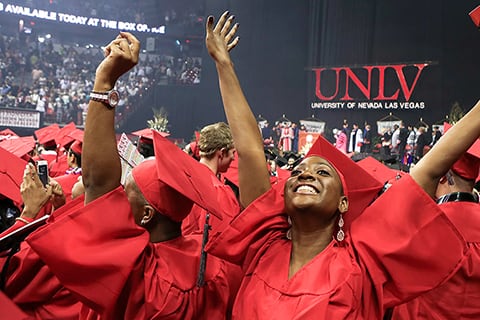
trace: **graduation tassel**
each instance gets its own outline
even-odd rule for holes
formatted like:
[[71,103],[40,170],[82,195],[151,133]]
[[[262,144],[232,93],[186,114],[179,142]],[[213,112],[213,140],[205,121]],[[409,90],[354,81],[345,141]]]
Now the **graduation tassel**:
[[203,287],[205,283],[205,278],[204,280],[206,266],[207,258],[207,254],[205,251],[205,247],[208,241],[210,227],[209,222],[210,214],[207,212],[205,219],[205,221],[203,233],[202,244],[200,262],[199,271],[197,279],[197,287]]

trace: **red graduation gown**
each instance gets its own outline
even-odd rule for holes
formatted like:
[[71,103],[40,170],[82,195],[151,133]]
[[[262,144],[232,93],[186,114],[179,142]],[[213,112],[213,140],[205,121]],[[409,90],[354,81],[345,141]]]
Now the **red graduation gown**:
[[67,154],[65,153],[60,154],[55,160],[49,163],[49,176],[53,178],[60,176],[65,174],[69,167],[67,159]]
[[77,294],[85,304],[101,314],[104,319],[224,319],[232,293],[235,289],[229,277],[229,264],[212,256],[208,256],[205,277],[205,287],[195,287],[199,266],[201,243],[201,235],[182,237],[159,243],[150,243],[148,232],[135,224],[125,192],[119,187],[77,211],[43,228],[27,239],[29,243],[69,290]]
[[7,297],[0,291],[0,307],[2,318],[12,320],[28,320],[35,319],[23,313],[14,302]]
[[[439,284],[458,269],[467,251],[465,244],[454,227],[427,194],[408,176],[403,178],[378,199],[353,223],[343,244],[339,244],[334,240],[312,260],[300,269],[292,278],[288,279],[291,243],[284,235],[288,227],[285,217],[278,213],[283,209],[283,198],[273,189],[263,195],[232,221],[230,226],[217,237],[211,239],[206,248],[209,252],[223,258],[242,264],[246,274],[236,299],[233,312],[233,319],[357,319],[381,319],[385,308],[399,304]],[[447,256],[440,253],[449,252]]]
[[[225,212],[231,214],[229,217],[222,217],[223,221],[212,215],[210,215],[209,223],[213,232],[224,228],[223,225],[230,220],[240,212],[240,206],[236,197],[232,190],[229,186],[222,183],[213,173],[211,176],[212,183],[215,188],[217,197],[216,200],[219,206],[223,207]],[[195,204],[190,213],[182,222],[182,233],[185,235],[196,233],[203,233],[206,214],[207,211]]]
[[[81,306],[81,304],[60,282],[57,278],[27,243],[22,242],[20,249],[12,258],[9,265],[5,289],[5,293],[26,313],[36,319],[78,319]],[[62,215],[71,210],[76,210],[83,207],[83,197],[79,197],[69,204],[62,207],[56,211],[52,219],[61,219]],[[3,266],[4,261],[0,262]]]
[[412,319],[449,319],[453,320],[466,319],[480,319],[480,233],[479,229],[480,225],[480,204],[469,202],[448,202],[450,203],[441,204],[440,207],[465,238],[470,249],[470,254],[465,262],[457,273],[445,283],[437,288],[413,300],[394,309],[393,319],[403,320]]
[[74,184],[78,181],[78,178],[81,174],[81,172],[77,173],[69,173],[59,176],[58,175],[55,179],[60,185],[61,186],[66,199],[67,203],[71,201],[72,199],[72,188]]

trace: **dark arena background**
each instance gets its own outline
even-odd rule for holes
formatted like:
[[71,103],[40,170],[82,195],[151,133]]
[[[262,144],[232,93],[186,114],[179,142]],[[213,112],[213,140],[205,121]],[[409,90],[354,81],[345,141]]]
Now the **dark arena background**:
[[[122,94],[126,97],[117,111],[117,132],[130,132],[147,127],[147,121],[153,118],[154,110],[162,110],[166,113],[171,137],[189,141],[194,131],[210,123],[225,120],[220,99],[215,67],[204,48],[204,19],[210,14],[217,16],[229,9],[240,24],[240,43],[233,53],[236,68],[246,95],[255,113],[273,123],[284,115],[294,122],[313,117],[325,121],[327,128],[340,127],[345,118],[349,123],[371,123],[375,130],[377,121],[391,115],[414,125],[421,121],[429,125],[443,123],[455,105],[467,110],[479,99],[480,33],[467,14],[480,3],[472,0],[454,1],[307,0],[295,1],[276,0],[232,1],[223,0],[69,1],[54,0],[22,1],[0,1],[0,67],[1,93],[0,110],[5,113],[1,129],[10,128],[20,134],[30,134],[39,127],[56,122],[61,125],[72,121],[82,128],[86,93],[81,90],[93,79],[95,68],[102,57],[101,50],[120,30],[132,31],[142,42],[142,59],[134,76],[123,78]],[[36,106],[24,97],[31,95],[45,95],[45,89],[54,100],[52,111],[43,113],[38,121],[7,123],[11,112],[35,110]],[[68,90],[65,81],[75,81],[75,90]]]

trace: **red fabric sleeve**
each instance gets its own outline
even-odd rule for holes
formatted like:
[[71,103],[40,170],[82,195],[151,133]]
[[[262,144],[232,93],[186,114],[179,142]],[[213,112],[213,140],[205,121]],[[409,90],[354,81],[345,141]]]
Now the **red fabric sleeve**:
[[[229,186],[222,184],[215,176],[211,180],[215,179],[218,181],[214,181],[214,186],[216,190],[216,200],[219,206],[224,208],[223,212],[228,215],[222,217],[223,221],[214,216],[210,215],[209,225],[211,226],[212,233],[225,229],[225,224],[232,220],[240,211],[240,206],[232,190]],[[194,205],[190,213],[182,222],[182,234],[185,235],[199,233],[203,233],[204,226],[205,222],[206,210],[195,204]]]
[[461,235],[435,202],[418,186],[410,176],[406,175],[391,187],[370,206],[362,214],[351,226],[351,239],[359,258],[362,267],[373,283],[376,296],[384,307],[388,308],[412,298],[437,286],[444,282],[456,272],[466,258],[467,252],[467,246]]
[[4,316],[11,320],[30,320],[35,318],[31,317],[30,317],[23,313],[14,302],[7,297],[0,291],[0,309],[2,314],[2,318]]
[[282,196],[275,188],[271,189],[254,201],[243,211],[233,219],[228,227],[213,236],[209,241],[206,247],[207,252],[235,264],[243,266],[243,270],[248,273],[255,264],[257,260],[271,241],[285,236],[286,232],[289,227],[286,216],[282,213],[284,205],[284,200]]
[[134,222],[129,203],[123,189],[120,187],[99,198],[77,211],[69,214],[54,222],[46,225],[28,237],[27,241],[60,280],[64,286],[81,297],[82,301],[90,307],[100,313],[106,309],[111,309],[119,297],[136,262],[149,242],[149,236],[145,229],[138,227]]
[[61,176],[58,176],[54,179],[58,182],[62,188],[67,203],[71,201],[72,199],[72,191],[73,185],[77,182],[80,175],[71,173],[73,174],[65,174]]
[[[63,286],[41,259],[31,248],[27,243],[23,242],[19,252],[15,253],[10,262],[6,277],[5,293],[24,311],[29,314],[34,315],[38,319],[46,319],[54,317],[60,319],[70,319],[77,318],[80,310],[80,302],[67,290]],[[71,211],[83,207],[83,197],[79,197],[70,203],[55,211],[56,218]],[[50,217],[49,221],[54,219]]]
[[78,300],[69,292],[65,289],[58,279],[31,248],[26,244],[22,244],[21,250],[14,255],[9,266],[10,273],[9,273],[5,288],[5,293],[26,312],[30,314],[35,314],[37,319],[44,319],[51,318],[53,314],[57,319],[72,319],[78,316],[81,306]]

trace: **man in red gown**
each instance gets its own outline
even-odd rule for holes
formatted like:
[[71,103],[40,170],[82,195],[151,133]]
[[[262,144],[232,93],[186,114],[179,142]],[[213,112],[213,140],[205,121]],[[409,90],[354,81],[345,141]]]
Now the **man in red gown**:
[[[200,158],[199,162],[207,167],[210,171],[210,176],[211,182],[215,188],[219,205],[227,209],[223,211],[230,213],[232,217],[240,212],[240,207],[235,195],[231,188],[220,180],[221,174],[225,173],[234,159],[235,155],[235,150],[230,130],[227,124],[220,122],[205,127],[201,130],[198,145]],[[198,205],[194,205],[191,212],[182,223],[182,234],[203,233],[205,223],[206,211]],[[212,215],[209,220],[212,231],[217,231],[221,226],[221,221]]]
[[[57,276],[65,287],[74,292],[84,304],[101,314],[102,319],[224,319],[228,314],[234,295],[236,279],[230,279],[229,264],[210,255],[198,283],[197,278],[200,269],[202,240],[201,235],[185,236],[181,235],[181,222],[190,211],[193,201],[160,180],[155,163],[171,156],[170,152],[163,154],[162,147],[155,146],[156,159],[147,160],[134,169],[124,188],[120,184],[121,168],[115,140],[114,122],[115,110],[109,101],[90,100],[86,123],[82,157],[83,182],[85,189],[85,207],[50,224],[30,236],[27,241]],[[105,58],[97,69],[93,91],[102,92],[111,90],[120,76],[134,66],[138,61],[140,45],[137,39],[129,33],[123,32],[105,48]],[[170,169],[179,177],[190,168]],[[89,318],[88,310],[81,317]],[[178,150],[184,156],[193,161],[189,156]]]
[[473,192],[473,187],[478,176],[480,164],[480,140],[477,141],[460,160],[456,162],[449,172],[440,180],[436,190],[437,202],[442,210],[465,238],[470,249],[471,253],[459,271],[444,284],[425,294],[413,300],[394,309],[393,318],[397,320],[420,319],[443,319],[447,320],[468,319],[480,319],[480,233],[478,229],[480,225],[480,207],[478,195]]

